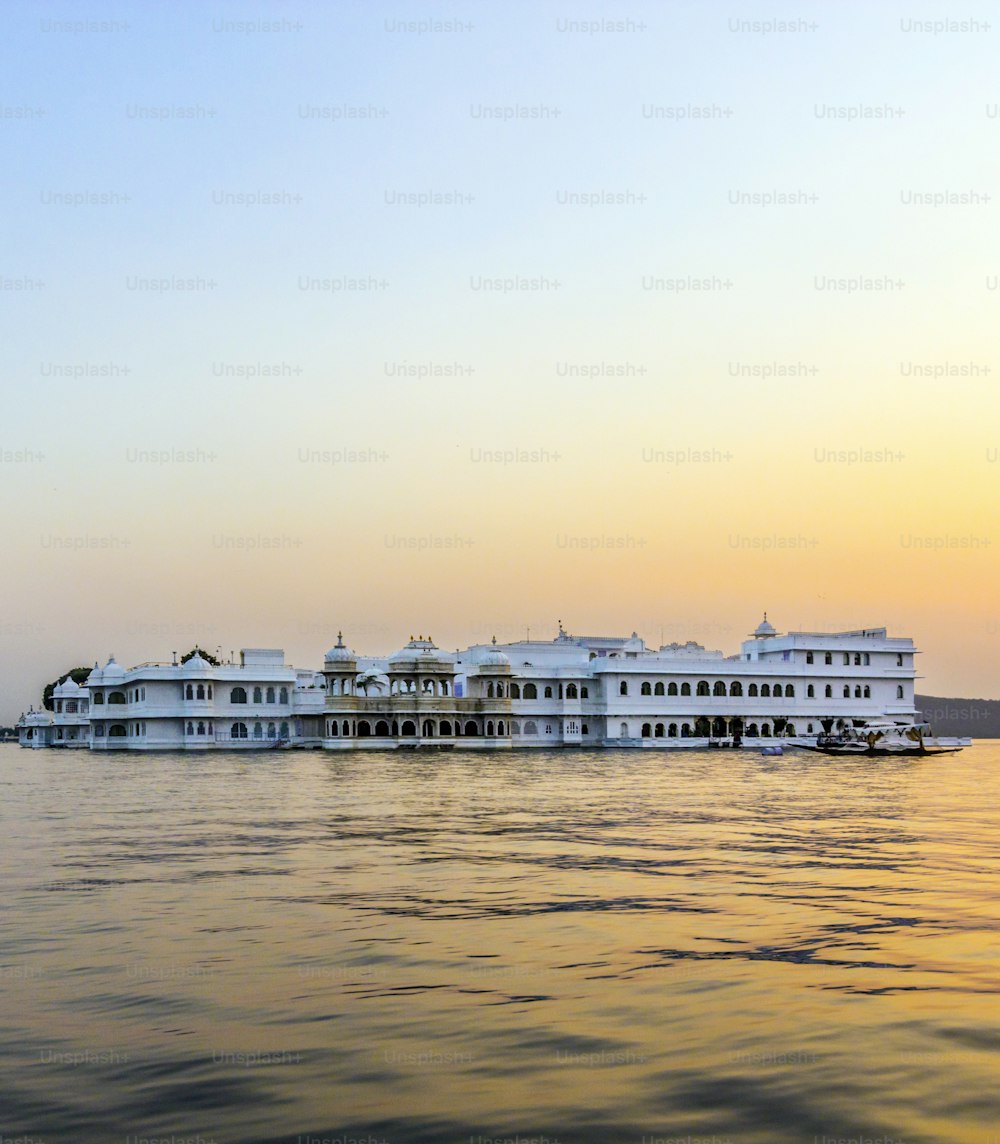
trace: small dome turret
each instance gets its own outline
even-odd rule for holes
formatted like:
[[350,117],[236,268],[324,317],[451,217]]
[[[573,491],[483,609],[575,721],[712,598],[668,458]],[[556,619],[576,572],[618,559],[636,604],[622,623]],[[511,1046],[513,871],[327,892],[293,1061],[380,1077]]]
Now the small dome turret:
[[184,676],[203,676],[208,674],[211,670],[211,666],[205,658],[201,655],[199,650],[196,649],[194,654],[183,663],[182,667]]
[[501,650],[497,646],[496,636],[492,637],[492,648],[483,655],[479,660],[479,667],[504,668],[509,668],[510,664],[509,657]]
[[421,635],[416,638],[412,637],[406,646],[395,653],[389,659],[390,664],[402,661],[411,661],[417,658],[428,659],[438,659],[439,649],[431,637],[425,637]]
[[326,663],[354,663],[356,660],[356,656],[353,650],[344,644],[342,631],[338,631],[338,641],[336,645],[327,652],[324,658]]
[[770,623],[767,618],[767,613],[765,612],[762,621],[755,630],[753,634],[754,638],[758,639],[770,637],[777,635],[777,631]]

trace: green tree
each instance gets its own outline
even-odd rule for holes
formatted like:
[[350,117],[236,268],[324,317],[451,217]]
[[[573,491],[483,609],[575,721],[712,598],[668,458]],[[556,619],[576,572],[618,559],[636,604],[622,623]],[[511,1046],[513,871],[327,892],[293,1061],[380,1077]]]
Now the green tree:
[[92,669],[88,667],[75,667],[44,687],[43,692],[43,707],[50,711],[54,709],[53,693],[55,688],[71,676],[77,684],[82,684],[88,677]]

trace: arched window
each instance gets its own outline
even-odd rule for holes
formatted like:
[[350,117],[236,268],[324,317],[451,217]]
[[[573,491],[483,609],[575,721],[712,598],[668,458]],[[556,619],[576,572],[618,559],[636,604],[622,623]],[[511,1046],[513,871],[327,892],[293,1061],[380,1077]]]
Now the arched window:
[[487,683],[487,689],[486,691],[487,697],[492,698],[494,697],[494,686],[492,682]]
[[538,731],[537,724],[533,721],[528,720],[524,726],[524,735],[537,735]]
[[654,696],[664,696],[664,685],[662,681],[657,681],[654,687]]
[[582,685],[580,691],[581,689],[581,698],[585,699],[589,698],[589,691],[587,685]]
[[795,692],[794,685],[788,684],[785,687],[785,698],[795,698]]
[[850,654],[845,652],[843,655],[844,665],[846,666],[850,665],[851,659]]
[[765,683],[760,686],[760,697],[770,697],[770,684]]
[[832,698],[832,686],[828,684],[825,687],[825,698]]
[[903,685],[897,685],[896,692],[896,698],[902,700],[904,697],[904,689]]
[[186,728],[186,734],[190,735],[194,735],[194,725],[192,721],[188,721]]
[[713,688],[713,696],[726,696],[726,684],[720,680],[714,683]]
[[443,720],[440,724],[439,732],[441,736],[451,737],[452,733],[452,728],[450,720]]
[[112,724],[109,728],[108,733],[109,737],[127,737],[127,730],[125,724]]
[[824,663],[827,665],[832,665],[832,653],[827,651],[824,655]]
[[692,729],[690,723],[684,722],[681,726],[681,737],[685,738],[692,737]]
[[681,685],[681,696],[691,696],[691,686],[689,682],[683,682]]
[[861,698],[862,694],[862,690],[860,685],[855,685],[854,692],[854,698]]
[[843,690],[843,698],[850,698],[850,689],[849,685],[844,685]]
[[866,652],[863,655],[863,662],[865,666],[870,666],[870,654]]
[[328,732],[331,737],[339,737],[339,724],[337,720],[331,720],[328,727]]
[[871,690],[869,685],[865,685],[863,691],[863,698],[871,698]]
[[733,681],[730,686],[730,696],[742,697],[743,693],[742,683],[738,681]]
[[552,686],[546,686],[543,693],[543,697],[550,700],[553,696]]
[[279,696],[279,700],[281,704],[287,704],[288,700],[288,691],[287,687],[280,687]]
[[623,680],[620,683],[619,692],[620,696],[628,696],[628,686],[627,681]]
[[668,727],[668,737],[673,738],[677,737],[678,733],[678,725],[675,723],[670,723]]
[[126,702],[126,698],[124,693],[120,691],[114,691],[109,694],[107,700],[108,704],[117,704],[124,705]]
[[261,722],[258,721],[254,723],[253,736],[254,739],[263,739],[263,727]]
[[416,724],[411,720],[406,720],[402,722],[401,733],[403,737],[416,737]]
[[374,734],[378,737],[389,737],[389,723],[385,720],[381,720],[376,722]]
[[193,687],[189,682],[185,688],[185,699],[191,700],[194,698]]
[[773,688],[773,697],[782,697],[783,690],[781,684],[775,684]]
[[277,736],[277,730],[275,722],[269,722],[267,726],[267,739],[275,739]]
[[750,683],[748,686],[748,692],[747,690],[748,697],[758,697],[758,685],[755,683]]
[[763,723],[761,726],[761,737],[770,737],[771,733],[770,725],[767,723]]
[[814,726],[811,722],[807,724],[807,733],[810,735],[814,733]]
[[196,691],[196,698],[202,701],[205,697],[205,688],[203,684],[198,684]]
[[790,723],[787,723],[784,729],[784,734],[788,736],[795,736],[796,732],[794,724]]
[[207,688],[207,697],[210,701],[213,697],[213,691],[212,686],[210,683]]
[[528,683],[524,685],[524,700],[532,700],[537,699],[537,689],[535,683]]
[[263,694],[261,686],[255,686],[253,689],[253,702],[257,704],[261,703]]
[[814,685],[810,684],[807,687],[807,698],[815,698],[815,690]]
[[497,727],[497,732],[498,736],[503,736],[506,734],[505,729],[505,724],[503,720],[499,720]]
[[703,716],[697,719],[695,723],[695,735],[698,737],[708,737],[710,734],[710,725],[709,720]]
[[620,723],[620,738],[629,738],[629,733],[628,724],[625,722]]
[[98,691],[94,693],[92,701],[95,705],[100,704],[104,704],[104,696],[102,692]]
[[560,683],[558,686],[558,696],[561,701],[564,697],[563,685]]
[[854,653],[854,666],[861,666],[861,653]]
[[650,723],[643,723],[641,730],[641,737],[646,738],[651,737],[652,733],[652,727]]
[[199,721],[197,727],[197,734],[203,736],[205,733],[205,725],[203,721]]
[[814,660],[814,656],[812,651],[807,651],[805,659],[807,664],[813,664]]
[[494,737],[494,724],[492,720],[488,720],[486,726],[486,737]]
[[266,690],[266,702],[272,705],[275,701],[275,688],[272,686],[268,686]]
[[652,694],[651,684],[647,681],[643,681],[641,685],[640,694],[643,696],[651,696]]
[[667,693],[668,696],[678,696],[678,688],[677,683],[672,681],[668,684]]
[[247,691],[242,687],[235,687],[231,690],[230,701],[233,704],[247,704]]
[[578,690],[576,684],[571,683],[566,686],[566,699],[578,699]]
[[[511,726],[511,733],[515,736],[520,736],[521,732],[520,724],[516,721],[512,721]],[[445,734],[444,728],[446,724],[442,723],[442,734]]]
[[521,694],[520,685],[516,683],[511,683],[511,699],[521,699]]
[[697,687],[697,696],[706,696],[710,695],[710,690],[708,682],[703,680],[698,682]]
[[289,725],[287,721],[281,721],[279,728],[279,737],[286,740],[289,736]]
[[234,722],[231,727],[231,738],[236,739],[246,739],[248,736],[248,730],[246,724],[241,722]]
[[664,724],[658,722],[655,727],[654,733],[654,737],[661,738],[665,736]]
[[747,737],[757,737],[759,733],[757,723],[749,723],[745,733]]

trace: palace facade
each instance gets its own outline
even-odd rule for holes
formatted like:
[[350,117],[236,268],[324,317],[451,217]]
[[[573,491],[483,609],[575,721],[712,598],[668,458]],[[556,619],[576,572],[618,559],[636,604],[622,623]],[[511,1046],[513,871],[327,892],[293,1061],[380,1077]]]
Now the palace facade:
[[568,746],[666,748],[699,747],[714,741],[767,742],[805,740],[874,718],[888,718],[907,725],[919,719],[914,702],[916,648],[910,638],[890,637],[884,627],[831,633],[776,631],[766,618],[730,657],[692,642],[649,649],[635,632],[628,638],[572,636],[561,628],[554,640],[480,644],[450,653],[422,635],[388,658],[357,655],[340,637],[317,672],[286,666],[282,650],[243,649],[238,662],[213,665],[198,653],[181,663],[146,663],[126,670],[112,659],[79,686],[69,679],[54,690],[52,712],[31,710],[18,721],[19,739],[23,746],[84,746],[94,750],[191,750],[311,747],[333,750],[459,747],[477,749]]

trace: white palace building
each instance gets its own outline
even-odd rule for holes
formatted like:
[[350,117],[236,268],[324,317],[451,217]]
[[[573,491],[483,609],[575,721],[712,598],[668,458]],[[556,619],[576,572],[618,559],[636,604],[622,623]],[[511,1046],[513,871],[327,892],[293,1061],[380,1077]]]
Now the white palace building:
[[692,642],[649,649],[641,638],[570,636],[560,625],[555,639],[473,645],[463,651],[444,652],[429,638],[416,638],[388,658],[359,656],[339,637],[318,671],[287,667],[282,650],[244,648],[237,661],[213,665],[198,652],[182,663],[144,663],[126,670],[112,658],[79,685],[68,679],[53,692],[53,710],[31,710],[18,721],[19,742],[25,747],[85,747],[96,751],[320,748],[331,750],[430,748],[499,749],[564,746],[662,748],[702,747],[722,741],[753,745],[804,740],[880,717],[908,725],[920,719],[914,705],[915,651],[911,638],[889,637],[885,628],[779,634],[765,618],[736,655],[727,656]]

